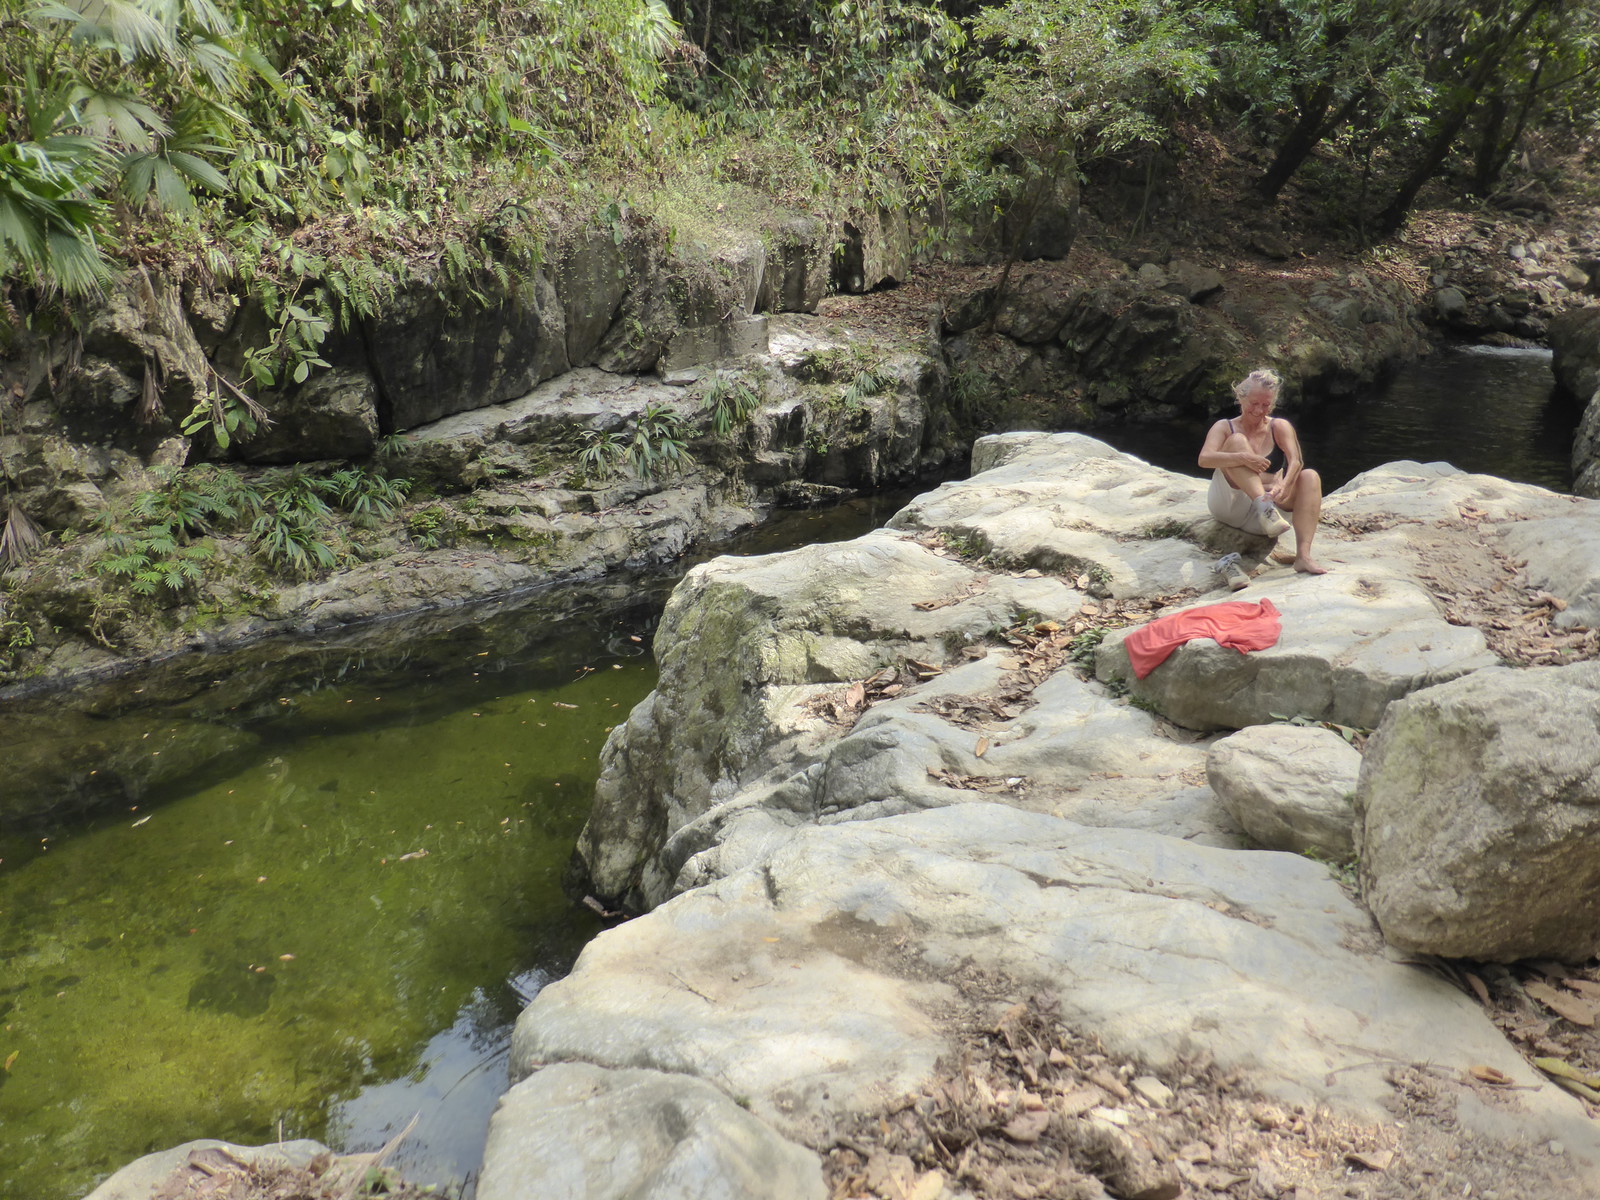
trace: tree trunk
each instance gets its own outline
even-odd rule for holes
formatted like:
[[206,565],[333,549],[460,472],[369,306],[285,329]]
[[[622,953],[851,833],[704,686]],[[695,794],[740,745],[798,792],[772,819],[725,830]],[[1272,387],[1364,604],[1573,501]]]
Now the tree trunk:
[[1332,83],[1324,83],[1317,88],[1305,104],[1301,106],[1299,119],[1280,145],[1276,156],[1256,185],[1256,190],[1267,199],[1275,199],[1283,187],[1324,136],[1324,121],[1333,96]]
[[1532,21],[1549,0],[1531,0],[1516,21],[1498,38],[1483,48],[1473,73],[1456,91],[1430,137],[1421,160],[1403,182],[1386,208],[1379,215],[1376,222],[1380,235],[1392,235],[1401,227],[1423,186],[1434,177],[1471,113],[1483,88]]
[[1310,103],[1321,105],[1314,124],[1310,119],[1311,108],[1301,109],[1304,115],[1286,138],[1273,162],[1256,185],[1256,190],[1267,199],[1275,199],[1282,188],[1327,135],[1348,120],[1366,97],[1366,90],[1355,92],[1331,117],[1326,114],[1332,91],[1331,86],[1326,89],[1329,94],[1327,100],[1315,95]]
[[1490,194],[1503,162],[1502,137],[1508,106],[1504,97],[1496,95],[1486,102],[1486,110],[1480,126],[1477,150],[1475,155],[1472,186],[1473,194],[1481,198]]

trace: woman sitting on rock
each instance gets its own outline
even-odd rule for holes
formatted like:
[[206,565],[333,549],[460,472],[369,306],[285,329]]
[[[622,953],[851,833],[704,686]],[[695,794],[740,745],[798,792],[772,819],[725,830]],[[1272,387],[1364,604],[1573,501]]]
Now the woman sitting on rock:
[[1278,375],[1270,370],[1255,370],[1232,387],[1241,409],[1238,417],[1219,420],[1211,427],[1197,460],[1201,468],[1214,470],[1207,505],[1218,522],[1253,533],[1275,538],[1291,528],[1278,509],[1290,512],[1296,543],[1293,554],[1274,552],[1275,560],[1292,563],[1297,571],[1318,575],[1326,571],[1311,558],[1311,546],[1320,516],[1322,501],[1321,479],[1316,471],[1304,468],[1300,445],[1294,427],[1284,418],[1271,416],[1282,385]]

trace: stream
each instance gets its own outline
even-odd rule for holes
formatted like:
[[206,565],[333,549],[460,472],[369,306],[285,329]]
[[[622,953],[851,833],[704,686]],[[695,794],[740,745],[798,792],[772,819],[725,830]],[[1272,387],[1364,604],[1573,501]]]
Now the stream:
[[[201,1136],[251,1143],[310,1136],[345,1150],[375,1150],[420,1113],[394,1162],[418,1182],[463,1183],[476,1170],[490,1113],[505,1084],[511,1022],[541,986],[564,973],[601,921],[563,895],[559,880],[589,807],[604,737],[656,683],[648,643],[669,590],[691,563],[717,552],[754,554],[854,536],[880,524],[921,488],[853,500],[832,509],[782,512],[757,529],[664,570],[538,593],[516,606],[421,633],[395,629],[362,648],[326,647],[279,671],[291,680],[263,697],[249,679],[281,645],[245,653],[178,706],[186,718],[233,726],[247,743],[219,772],[77,820],[0,837],[0,1195],[9,1200],[74,1200],[132,1158]],[[96,723],[115,726],[122,707],[135,745],[159,755],[165,730],[132,700],[111,694],[83,701]]]
[[[1381,386],[1348,398],[1330,400],[1304,411],[1282,410],[1295,423],[1308,464],[1322,473],[1325,492],[1340,487],[1361,472],[1394,460],[1445,461],[1463,469],[1568,492],[1572,488],[1571,453],[1573,433],[1582,415],[1583,403],[1559,392],[1550,368],[1551,354],[1545,350],[1473,346],[1449,347],[1402,367]],[[1214,416],[1094,432],[1100,438],[1161,467],[1200,476],[1195,459]],[[1235,415],[1234,409],[1216,415]]]
[[[562,894],[560,877],[587,812],[604,737],[655,684],[648,644],[667,592],[688,565],[714,552],[751,554],[852,537],[880,524],[920,488],[808,511],[782,513],[757,530],[664,571],[566,588],[469,615],[447,613],[422,630],[400,626],[358,648],[333,645],[250,691],[241,682],[287,650],[267,646],[182,701],[184,717],[226,726],[238,744],[217,770],[50,827],[0,834],[0,1195],[11,1200],[74,1200],[131,1159],[199,1136],[252,1142],[311,1136],[346,1151],[375,1149],[420,1112],[395,1161],[414,1180],[471,1186],[491,1108],[504,1087],[511,1022],[538,990],[567,969],[600,920]],[[1546,351],[1446,350],[1406,369],[1375,393],[1294,415],[1309,459],[1333,489],[1364,469],[1399,458],[1436,459],[1566,491],[1577,407],[1555,395]],[[1095,432],[1116,446],[1189,475],[1209,419]],[[109,727],[140,703],[130,697],[79,704],[73,719]],[[123,751],[162,753],[160,706]]]

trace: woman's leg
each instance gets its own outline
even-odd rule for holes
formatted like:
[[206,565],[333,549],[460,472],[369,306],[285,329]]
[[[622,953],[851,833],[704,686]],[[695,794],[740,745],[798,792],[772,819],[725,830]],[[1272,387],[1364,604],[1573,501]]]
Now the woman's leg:
[[1314,574],[1326,574],[1326,569],[1317,564],[1311,557],[1311,546],[1320,518],[1322,503],[1322,492],[1320,476],[1315,470],[1305,469],[1297,477],[1292,494],[1280,501],[1280,507],[1289,512],[1296,540],[1293,564],[1297,571]]
[[[1230,484],[1254,500],[1259,498],[1265,494],[1265,486],[1259,473],[1246,466],[1220,468]],[[1234,433],[1225,439],[1220,449],[1226,452],[1239,452],[1256,453],[1242,434]]]

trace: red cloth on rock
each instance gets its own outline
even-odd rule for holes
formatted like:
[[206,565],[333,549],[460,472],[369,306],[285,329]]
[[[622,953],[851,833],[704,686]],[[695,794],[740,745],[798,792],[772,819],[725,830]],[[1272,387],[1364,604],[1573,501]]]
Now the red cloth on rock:
[[1280,613],[1268,598],[1255,603],[1238,601],[1213,604],[1165,616],[1138,628],[1125,639],[1124,643],[1137,678],[1144,679],[1181,644],[1194,639],[1207,638],[1243,652],[1268,648],[1278,641],[1281,630]]

